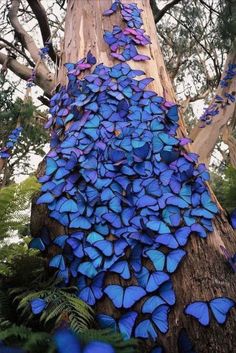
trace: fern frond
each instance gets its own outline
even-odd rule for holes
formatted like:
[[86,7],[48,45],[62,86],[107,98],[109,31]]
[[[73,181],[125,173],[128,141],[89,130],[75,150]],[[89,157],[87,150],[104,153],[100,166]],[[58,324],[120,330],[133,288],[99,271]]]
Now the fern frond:
[[85,344],[86,344],[91,341],[100,341],[108,343],[112,345],[115,349],[116,353],[137,353],[138,340],[134,339],[126,340],[124,342],[122,335],[118,333],[114,333],[114,332],[108,329],[109,330],[101,330],[89,329],[78,334],[79,339]]
[[80,332],[87,328],[92,319],[92,309],[85,303],[76,297],[76,295],[68,292],[68,289],[54,288],[44,290],[27,293],[22,293],[16,298],[21,301],[19,303],[18,308],[24,316],[29,320],[33,317],[30,311],[30,301],[36,298],[41,298],[45,300],[48,304],[47,306],[41,315],[40,321],[45,324],[54,321],[56,325],[59,325],[61,321],[65,320],[65,316],[68,325],[76,332]]

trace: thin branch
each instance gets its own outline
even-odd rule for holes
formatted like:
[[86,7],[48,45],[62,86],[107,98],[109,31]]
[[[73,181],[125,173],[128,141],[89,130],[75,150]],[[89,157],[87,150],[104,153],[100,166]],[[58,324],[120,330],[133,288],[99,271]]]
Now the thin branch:
[[213,12],[219,16],[222,15],[212,7],[209,5],[203,0],[199,0],[201,4],[202,4],[207,8],[211,11],[209,12]]
[[[20,78],[26,81],[31,77],[32,71],[31,69],[24,65],[20,63],[15,59],[11,58],[10,57],[7,61],[7,67]],[[40,74],[36,75],[36,82],[35,82],[38,86],[42,88],[47,96],[50,96],[53,86],[53,81],[46,78],[46,80],[43,74]],[[0,52],[0,65],[3,65],[7,58],[7,55],[4,54]]]
[[[51,37],[51,33],[50,26],[49,26],[47,14],[43,6],[39,0],[27,0],[27,1],[35,16],[38,22],[44,44],[48,41],[49,41]],[[57,57],[52,45],[50,42],[49,47],[49,55],[53,61],[53,62],[57,62]]]
[[156,0],[150,0],[150,4],[153,12],[155,23],[159,22],[166,13],[173,7],[177,4],[181,2],[183,0],[173,0],[162,8],[163,9],[159,9],[157,6]]
[[171,18],[172,17],[178,22],[187,30],[188,30],[190,34],[194,39],[208,55],[211,60],[212,60],[216,74],[219,78],[220,76],[220,71],[214,57],[212,56],[210,52],[201,42],[197,37],[193,31],[184,23],[180,20],[176,18],[172,15],[170,14]]
[[17,52],[27,60],[31,67],[35,67],[35,65],[33,61],[21,50],[5,39],[1,37],[0,36],[0,41],[1,41],[6,44],[7,44],[7,46],[11,48]]

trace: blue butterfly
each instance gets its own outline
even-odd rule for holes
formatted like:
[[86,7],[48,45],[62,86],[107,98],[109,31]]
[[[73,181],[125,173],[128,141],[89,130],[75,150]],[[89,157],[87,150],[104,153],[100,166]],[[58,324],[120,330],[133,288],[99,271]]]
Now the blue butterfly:
[[51,267],[54,267],[62,271],[64,271],[66,268],[64,259],[63,255],[54,255],[56,256],[52,257],[49,263],[50,268]]
[[164,283],[159,287],[157,291],[157,295],[162,299],[169,305],[174,305],[176,301],[176,299],[175,292],[174,292],[172,283],[170,280]]
[[76,335],[71,331],[63,328],[64,329],[60,329],[57,331],[56,332],[54,336],[54,342],[58,353],[72,353],[70,352],[77,353],[82,353],[82,351],[80,343]]
[[104,290],[104,292],[112,301],[115,307],[119,309],[123,307],[127,309],[127,308],[131,308],[136,302],[146,295],[146,291],[141,287],[137,286],[130,286],[126,288],[122,288],[121,286],[117,285],[108,285]]
[[81,299],[89,305],[94,305],[98,299],[99,299],[103,296],[103,292],[102,287],[103,289],[104,274],[105,273],[101,272],[93,278],[92,282],[89,287],[88,285],[87,285],[85,277],[81,276],[79,276],[78,283],[77,285],[79,290],[79,298]]
[[204,326],[208,326],[210,322],[210,316],[209,309],[210,309],[218,324],[224,324],[227,319],[227,316],[231,308],[235,306],[235,302],[233,300],[226,297],[218,297],[220,298],[215,298],[211,300],[208,302],[202,301],[198,301],[191,303],[184,308],[184,313],[191,316],[195,317],[199,322],[200,324]]
[[146,251],[146,254],[152,262],[153,265],[157,271],[163,271],[166,266],[167,273],[171,273],[175,272],[186,253],[187,252],[181,249],[177,249],[170,252],[166,255],[162,252],[158,250],[150,250]]
[[232,229],[236,229],[236,209],[235,209],[231,212],[230,216],[230,220],[231,226],[234,228]]
[[193,343],[191,341],[186,330],[187,329],[182,328],[179,333],[178,338],[178,353],[196,353],[194,349]]
[[156,326],[159,330],[159,331],[163,333],[167,333],[169,329],[168,318],[168,314],[170,310],[169,306],[165,305],[160,305],[162,306],[158,306],[153,312],[151,317]]
[[128,312],[122,315],[121,315],[120,319],[116,321],[114,318],[108,315],[101,314],[97,316],[98,322],[101,327],[105,329],[109,329],[109,328],[116,332],[119,328],[119,330],[124,338],[126,340],[130,338],[131,337],[133,328],[138,314],[136,312],[132,311],[133,312]]
[[123,260],[116,262],[110,267],[110,271],[117,273],[124,279],[130,279],[130,271],[128,262],[124,260]]
[[42,237],[37,237],[33,239],[32,239],[29,244],[29,248],[32,249],[36,249],[42,251],[44,251],[46,248],[44,243],[42,239],[40,238]]
[[154,342],[158,336],[156,331],[154,327],[152,322],[149,319],[141,321],[136,327],[135,332],[135,337],[139,338],[152,339]]
[[66,240],[68,239],[68,235],[60,235],[56,237],[53,241],[53,243],[63,249],[65,245]]
[[152,292],[156,290],[160,287],[160,285],[169,280],[169,276],[165,273],[161,271],[151,272],[145,267],[143,266],[141,270],[136,276],[137,276],[137,280],[139,284],[140,285],[144,288],[145,288],[147,292]]
[[37,298],[30,301],[30,303],[32,312],[37,315],[38,314],[39,314],[46,308],[47,304],[45,300],[40,298]]

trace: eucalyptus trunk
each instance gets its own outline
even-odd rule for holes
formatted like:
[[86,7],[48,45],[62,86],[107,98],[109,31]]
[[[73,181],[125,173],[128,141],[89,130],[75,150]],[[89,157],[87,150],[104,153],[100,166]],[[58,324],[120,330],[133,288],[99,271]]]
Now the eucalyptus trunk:
[[[178,353],[177,343],[178,335],[181,328],[185,327],[195,345],[196,353],[225,353],[234,352],[236,348],[236,318],[234,308],[225,326],[219,326],[213,319],[209,327],[201,327],[197,321],[185,316],[183,312],[184,307],[192,301],[199,300],[209,300],[217,296],[227,296],[236,300],[236,286],[235,275],[227,265],[222,253],[220,246],[224,246],[233,254],[236,250],[236,242],[235,235],[226,217],[225,211],[220,208],[220,214],[214,219],[214,232],[208,235],[207,239],[192,237],[185,249],[188,253],[180,268],[172,277],[177,301],[169,316],[170,328],[168,334],[159,336],[161,342],[168,353]],[[98,62],[110,66],[118,63],[110,55],[110,51],[103,39],[104,30],[111,30],[113,25],[122,25],[119,14],[114,14],[110,17],[103,17],[102,12],[111,6],[112,0],[68,0],[65,30],[65,35],[58,78],[58,82],[63,85],[66,83],[66,71],[62,64],[66,62],[76,62],[85,56],[90,49]],[[137,68],[145,71],[147,77],[151,77],[155,79],[148,87],[153,90],[159,95],[170,101],[175,101],[175,94],[165,66],[158,39],[149,0],[136,0],[138,7],[143,9],[142,16],[145,31],[151,38],[152,44],[141,50],[143,54],[150,56],[151,60],[137,63],[130,61],[131,68]],[[56,222],[47,217],[47,209],[43,206],[37,206],[33,203],[32,210],[31,227],[33,236],[38,236],[39,228],[45,225],[51,229],[53,235],[63,234],[64,228]],[[112,307],[109,303],[109,299],[105,299],[96,308],[97,312],[112,314]],[[182,120],[180,120],[179,136],[185,135],[185,128]],[[143,351],[148,351],[151,344],[145,342]],[[42,175],[44,168],[43,163],[38,171],[38,175]],[[130,3],[130,0],[123,0],[122,3]]]

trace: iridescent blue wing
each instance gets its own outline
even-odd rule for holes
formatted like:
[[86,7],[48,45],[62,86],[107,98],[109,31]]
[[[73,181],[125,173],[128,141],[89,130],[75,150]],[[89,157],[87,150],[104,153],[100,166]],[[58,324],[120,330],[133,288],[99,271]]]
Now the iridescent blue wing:
[[148,257],[151,261],[153,265],[157,271],[163,271],[164,267],[165,267],[165,263],[166,257],[164,253],[158,250],[149,250],[145,252]]
[[146,293],[146,292],[142,287],[138,286],[130,286],[126,288],[124,293],[123,306],[125,308],[130,308],[138,301],[147,294]]
[[202,226],[198,223],[196,223],[191,226],[191,231],[196,233],[202,238],[206,238],[207,236],[206,230],[205,230],[203,226]]
[[63,249],[65,245],[66,239],[67,241],[68,237],[67,235],[60,235],[56,237],[53,241],[53,243]]
[[57,349],[58,353],[72,353],[70,352],[77,353],[81,353],[82,351],[79,341],[76,335],[71,331],[67,329],[60,329],[55,333],[54,338],[55,345]]
[[66,269],[65,263],[63,255],[57,255],[53,257],[52,258],[49,263],[50,268],[51,267],[54,267],[58,269],[63,271],[64,270]]
[[131,336],[136,319],[138,314],[136,312],[132,311],[132,312],[125,313],[125,314],[121,316],[120,320],[118,322],[119,329],[124,339],[129,339]]
[[209,305],[214,316],[216,320],[219,324],[224,324],[227,319],[228,314],[231,308],[235,306],[235,302],[231,299],[226,297],[219,297],[221,298],[216,298],[209,301]]
[[36,298],[36,299],[31,300],[30,305],[31,305],[31,309],[34,314],[39,314],[46,308],[47,304],[45,300],[40,298]]
[[29,248],[32,249],[36,249],[42,251],[44,251],[46,248],[44,243],[40,237],[35,237],[37,238],[32,239],[29,244]]
[[170,280],[162,284],[160,288],[158,288],[158,294],[166,303],[170,305],[174,305],[176,300],[175,293],[173,289],[173,286],[171,281]]
[[148,298],[144,303],[142,307],[142,313],[146,314],[147,313],[152,313],[155,309],[161,305],[163,305],[167,303],[161,298],[157,296],[153,296],[149,298]]
[[43,194],[38,198],[38,199],[36,203],[39,204],[45,204],[43,203],[49,204],[53,202],[54,201],[54,197],[53,194],[49,193],[51,192],[47,192]]
[[99,314],[101,315],[97,315],[96,317],[98,321],[99,326],[104,329],[110,329],[115,332],[117,331],[117,324],[115,319],[111,316],[103,314]]
[[188,240],[189,237],[191,232],[191,228],[186,226],[186,227],[179,228],[175,233],[175,237],[177,241],[180,246],[185,246],[187,244]]
[[218,209],[216,205],[212,200],[208,191],[206,191],[201,194],[201,203],[204,208],[211,212],[215,214],[218,212]]
[[135,332],[135,337],[140,338],[144,338],[149,339],[156,340],[157,336],[157,334],[153,325],[151,321],[149,320],[143,320],[145,321],[141,321],[136,327]]
[[128,262],[124,260],[116,262],[114,265],[113,264],[110,268],[110,271],[118,273],[123,279],[130,279],[130,272]]
[[235,209],[231,212],[230,217],[230,222],[234,230],[235,228],[236,230],[236,209]]
[[200,324],[204,326],[208,326],[210,321],[208,304],[206,302],[202,301],[197,301],[192,303],[191,303],[185,307],[184,312],[187,316],[188,315],[192,316],[198,320]]
[[116,308],[120,309],[123,305],[124,290],[121,286],[117,285],[108,285],[104,290],[104,292],[111,300]]
[[196,353],[194,349],[193,343],[191,341],[188,335],[186,330],[183,328],[182,330],[181,328],[178,338],[178,353]]
[[172,273],[175,272],[181,262],[183,258],[186,254],[186,251],[185,251],[181,249],[176,249],[178,250],[174,250],[168,253],[166,263],[166,269],[168,273]]
[[152,320],[155,324],[159,331],[163,333],[167,333],[169,329],[168,318],[168,314],[170,310],[170,307],[166,305],[162,305],[157,308],[157,310],[156,308],[152,314]]
[[179,245],[174,236],[170,234],[163,234],[161,235],[156,237],[156,243],[158,243],[167,247],[168,248],[172,249],[176,249],[180,246]]

